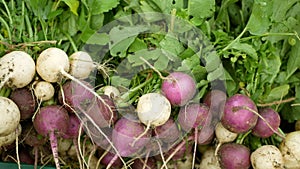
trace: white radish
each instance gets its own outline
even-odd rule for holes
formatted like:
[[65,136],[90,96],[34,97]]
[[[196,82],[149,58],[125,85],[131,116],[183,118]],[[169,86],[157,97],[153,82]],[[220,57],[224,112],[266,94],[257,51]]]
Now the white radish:
[[251,162],[253,169],[283,169],[283,163],[284,163],[282,155],[280,151],[276,146],[272,145],[264,145],[260,147],[253,152],[252,153],[250,159],[251,157]]
[[87,52],[79,51],[74,53],[69,57],[70,63],[70,71],[69,73],[76,78],[81,79],[86,79],[95,68],[96,66],[93,62],[92,58],[91,57]]
[[106,95],[112,98],[114,98],[120,96],[120,92],[116,87],[112,86],[103,86],[105,87],[100,87],[102,88],[98,89]]
[[25,52],[21,51],[14,51],[7,54],[0,58],[0,89],[5,85],[9,86],[7,87],[12,87],[21,88],[26,86],[31,82],[34,77],[35,73],[35,63],[31,56]]
[[223,126],[221,122],[218,122],[215,128],[215,134],[218,141],[219,142],[216,149],[216,154],[220,146],[224,143],[228,143],[233,141],[237,138],[238,134],[230,131]]
[[213,147],[209,147],[203,154],[201,158],[201,159],[199,167],[201,169],[221,169],[217,156],[215,154],[215,149]]
[[37,73],[40,75],[43,80],[50,82],[58,82],[63,78],[62,74],[69,71],[69,66],[70,68],[68,55],[62,50],[58,48],[51,47],[43,51],[42,52],[37,59],[36,66]]
[[9,145],[13,143],[16,139],[16,137],[20,135],[22,131],[22,128],[20,124],[19,124],[16,130],[5,136],[0,137],[0,147]]
[[0,95],[0,133],[0,137],[5,136],[15,131],[19,124],[20,120],[20,112],[18,106],[10,99],[5,97],[1,97]]
[[300,131],[295,131],[287,134],[285,140],[280,144],[279,148],[282,154],[284,161],[284,167],[288,169],[299,169],[300,167]]
[[46,81],[40,81],[36,83],[34,87],[34,93],[36,97],[40,100],[45,101],[49,100],[54,96],[55,90],[52,84]]
[[171,105],[167,98],[161,94],[157,93],[149,93],[140,97],[138,102],[136,111],[141,122],[148,126],[148,125],[156,127],[157,126],[163,125],[169,118],[171,113]]

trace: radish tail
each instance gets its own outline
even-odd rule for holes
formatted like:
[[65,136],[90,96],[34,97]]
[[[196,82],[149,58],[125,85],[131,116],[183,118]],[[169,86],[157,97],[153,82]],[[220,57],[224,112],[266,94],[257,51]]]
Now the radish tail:
[[53,130],[51,133],[50,131],[50,142],[53,155],[54,160],[56,167],[56,169],[60,169],[60,167],[58,153],[57,139]]

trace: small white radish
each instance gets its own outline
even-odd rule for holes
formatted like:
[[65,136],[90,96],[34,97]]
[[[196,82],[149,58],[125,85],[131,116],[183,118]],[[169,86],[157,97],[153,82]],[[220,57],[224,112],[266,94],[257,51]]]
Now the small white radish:
[[295,131],[287,134],[285,140],[280,144],[279,148],[282,154],[284,161],[284,167],[290,169],[299,169],[300,167],[300,131]]
[[20,124],[19,124],[16,130],[5,136],[0,137],[0,147],[9,145],[13,143],[16,139],[16,137],[20,135],[22,131],[22,128]]
[[223,126],[221,122],[218,122],[215,128],[215,134],[218,141],[219,142],[216,148],[216,154],[220,146],[224,143],[228,143],[233,141],[237,138],[238,134],[230,131]]
[[252,153],[250,157],[251,158],[251,162],[253,169],[283,169],[283,163],[284,163],[282,155],[280,151],[276,146],[272,145],[264,145],[260,147],[253,152]]
[[76,78],[80,79],[84,79],[88,78],[88,77],[92,71],[96,68],[96,65],[94,64],[92,59],[90,55],[86,52],[82,51],[79,51],[74,53],[69,57],[70,63],[70,71],[69,73]]
[[58,48],[51,47],[43,51],[42,52],[37,59],[36,66],[37,73],[40,75],[43,80],[50,82],[57,82],[61,80],[63,76],[62,77],[62,73],[67,72],[68,72],[70,67],[68,55],[62,50]]
[[46,101],[50,99],[54,96],[55,90],[52,84],[46,81],[40,81],[36,83],[34,87],[34,93],[35,95],[39,100]]
[[0,133],[0,137],[5,136],[9,134],[14,131],[18,127],[20,120],[20,112],[18,106],[10,99],[5,97],[1,97],[0,95]]
[[209,147],[203,154],[201,158],[200,165],[199,164],[199,169],[221,169],[220,164],[219,164],[217,156],[215,154],[215,149],[213,147]]
[[7,54],[0,58],[0,90],[5,84],[9,87],[13,87],[20,88],[24,87],[29,84],[32,80],[35,74],[35,63],[31,56],[25,52],[21,51],[14,51]]
[[120,92],[116,87],[112,86],[103,86],[105,87],[100,87],[102,88],[98,89],[106,95],[112,98],[119,96],[120,96]]
[[156,127],[157,126],[163,125],[169,118],[171,113],[171,105],[167,98],[161,94],[157,93],[148,93],[140,97],[137,105],[137,109],[138,117],[142,123],[143,123],[148,126],[148,125]]

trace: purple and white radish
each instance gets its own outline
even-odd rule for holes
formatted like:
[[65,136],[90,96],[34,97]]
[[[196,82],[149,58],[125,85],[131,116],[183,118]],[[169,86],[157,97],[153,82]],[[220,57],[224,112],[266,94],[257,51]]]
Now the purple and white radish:
[[0,136],[1,137],[8,135],[17,129],[18,126],[20,121],[20,112],[18,107],[11,99],[4,97],[0,96]]
[[193,98],[196,92],[196,84],[194,79],[189,75],[185,73],[179,72],[174,72],[169,74],[163,82],[161,88],[163,94],[165,95],[172,105],[177,106],[182,106],[186,104],[187,102]]
[[33,122],[34,127],[38,133],[45,137],[49,137],[51,145],[52,152],[56,167],[57,168],[59,169],[60,167],[58,156],[57,143],[57,137],[63,136],[66,131],[67,131],[69,124],[69,116],[67,110],[62,107],[63,106],[55,105],[49,105],[51,106],[42,107],[36,115]]
[[0,89],[5,85],[12,88],[22,88],[26,86],[33,80],[35,73],[35,63],[33,59],[30,55],[25,52],[21,51],[14,51],[5,55],[0,58]]
[[116,122],[114,129],[112,133],[112,141],[114,145],[122,157],[128,157],[138,153],[147,145],[150,140],[151,134],[149,129],[146,134],[145,132],[144,134],[145,128],[145,126],[137,121],[131,120],[127,118],[123,117]]
[[12,91],[9,97],[18,107],[20,111],[21,119],[21,120],[25,120],[31,118],[33,115],[35,111],[37,104],[36,100],[30,89],[26,87],[22,88],[19,88]]
[[258,119],[257,111],[258,111],[256,106],[255,104],[248,96],[240,94],[236,94],[228,98],[226,102],[223,115],[221,119],[222,124],[224,127],[232,132],[239,133],[244,133],[250,130],[255,126]]
[[263,109],[259,109],[259,113],[264,119],[259,118],[256,124],[252,130],[252,134],[256,136],[261,138],[265,138],[269,137],[275,133],[278,129],[280,125],[281,122],[280,115],[271,108],[261,108]]
[[245,169],[250,168],[251,164],[250,161],[250,157],[251,153],[249,148],[241,144],[233,143],[226,143],[222,145],[221,144],[220,148],[217,153],[218,153],[219,162],[222,169],[237,169],[235,168]]

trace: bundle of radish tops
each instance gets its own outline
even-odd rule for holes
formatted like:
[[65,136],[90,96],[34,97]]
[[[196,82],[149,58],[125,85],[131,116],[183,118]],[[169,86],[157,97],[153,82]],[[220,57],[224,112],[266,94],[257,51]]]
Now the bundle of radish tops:
[[[181,72],[170,72],[167,76],[163,76],[156,70],[152,72],[159,74],[161,81],[161,87],[159,92],[149,92],[139,97],[136,104],[130,104],[126,99],[130,93],[138,88],[124,92],[118,88],[111,86],[94,87],[87,79],[92,72],[100,66],[91,59],[88,53],[80,51],[68,56],[62,49],[51,47],[40,53],[35,62],[30,55],[22,51],[14,51],[0,57],[0,86],[1,90],[0,105],[0,142],[2,159],[19,163],[27,163],[37,165],[54,165],[58,168],[129,168],[137,169],[144,168],[199,168],[203,169],[220,168],[251,168],[300,168],[299,140],[300,134],[296,131],[285,135],[279,128],[281,118],[272,108],[264,108],[258,109],[254,102],[246,95],[236,94],[227,98],[225,92],[218,90],[208,92],[201,103],[192,100],[196,93],[196,83],[191,75]],[[273,145],[262,145],[253,151],[243,143],[256,141],[244,139],[250,134],[259,139],[265,139],[272,138],[274,142],[281,142],[279,148]]]

